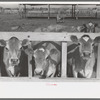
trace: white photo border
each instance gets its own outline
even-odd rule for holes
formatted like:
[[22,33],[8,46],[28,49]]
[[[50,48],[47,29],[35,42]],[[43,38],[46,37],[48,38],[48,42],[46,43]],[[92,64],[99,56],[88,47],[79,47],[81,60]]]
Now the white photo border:
[[[0,98],[100,98],[100,82],[98,81],[94,82],[0,82]],[[26,3],[33,4],[33,3],[36,4],[55,4],[53,3],[58,4],[100,4],[100,2],[0,2],[0,4],[14,4],[18,3],[22,4]],[[52,84],[57,84],[55,85]]]

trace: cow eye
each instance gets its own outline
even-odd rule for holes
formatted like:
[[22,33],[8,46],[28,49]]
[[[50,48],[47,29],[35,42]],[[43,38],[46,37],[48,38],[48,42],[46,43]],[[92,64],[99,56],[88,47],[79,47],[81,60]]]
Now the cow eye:
[[20,47],[20,50],[22,50],[22,47]]
[[9,51],[9,50],[6,46],[6,50]]
[[24,50],[28,48],[28,46],[23,46],[23,48]]
[[79,46],[81,43],[78,43]]
[[92,46],[94,46],[94,43],[92,43]]

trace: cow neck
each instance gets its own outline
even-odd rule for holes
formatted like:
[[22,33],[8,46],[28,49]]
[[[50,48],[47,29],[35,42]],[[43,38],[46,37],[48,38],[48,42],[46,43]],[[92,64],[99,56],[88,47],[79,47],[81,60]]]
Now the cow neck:
[[87,59],[83,59],[80,55],[79,51],[79,47],[78,50],[77,49],[74,56],[75,58],[76,69],[79,70],[84,70],[91,67],[92,68],[93,68],[95,61],[95,57],[93,52],[90,59],[89,57],[88,61]]
[[[83,72],[84,77],[89,77],[86,75],[89,75],[89,72],[93,71],[93,69],[95,62],[95,55],[94,57],[95,54],[93,52],[91,58],[89,58],[86,62],[84,67]],[[87,74],[87,72],[88,72],[88,73]],[[91,77],[91,76],[90,75],[90,77]]]
[[93,68],[93,67],[95,63],[95,56],[93,52],[92,55],[90,59],[89,58],[86,64],[85,69],[88,69]]
[[83,61],[81,55],[80,57],[79,47],[77,47],[74,52],[73,57],[75,59],[75,63],[76,67],[79,67],[79,65],[81,69]]
[[85,65],[86,65],[87,60],[83,59],[80,54],[79,49],[79,47],[77,47],[74,52],[72,56],[73,56],[73,59],[75,59],[74,62],[75,66],[75,70],[78,72],[82,70],[82,68],[83,70]]

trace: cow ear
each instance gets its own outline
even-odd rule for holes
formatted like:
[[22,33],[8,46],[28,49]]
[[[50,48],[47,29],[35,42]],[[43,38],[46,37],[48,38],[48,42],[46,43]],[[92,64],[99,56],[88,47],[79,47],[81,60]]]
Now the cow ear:
[[55,54],[57,54],[58,53],[56,49],[51,49],[50,51],[50,55]]
[[100,43],[100,36],[99,36],[94,39],[94,43],[95,45],[99,43]]
[[34,45],[37,43],[34,41],[30,41],[31,43],[32,48],[34,48]]
[[33,56],[35,57],[33,58],[36,58],[36,54],[37,50],[38,49],[34,50]]
[[2,39],[0,41],[0,46],[6,46],[6,41]]
[[78,43],[78,40],[77,36],[73,35],[72,34],[70,38],[72,42]]
[[28,46],[30,42],[28,39],[24,39],[22,42],[22,46]]

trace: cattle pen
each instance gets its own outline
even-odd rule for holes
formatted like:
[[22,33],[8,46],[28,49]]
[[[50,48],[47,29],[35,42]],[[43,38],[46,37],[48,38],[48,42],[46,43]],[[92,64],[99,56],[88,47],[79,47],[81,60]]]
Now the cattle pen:
[[[62,46],[61,44],[62,48],[61,57],[61,77],[57,77],[44,79],[38,79],[37,77],[33,77],[32,74],[32,65],[29,63],[28,64],[28,77],[0,77],[0,81],[29,81],[44,82],[48,81],[51,82],[59,82],[74,81],[79,81],[77,82],[82,81],[82,82],[85,81],[99,81],[100,79],[100,60],[99,62],[100,56],[100,44],[99,42],[98,49],[97,65],[97,67],[96,78],[92,78],[88,79],[84,78],[80,79],[82,78],[71,78],[67,77],[67,73],[66,75],[67,71],[67,42],[70,41],[71,41],[70,38],[71,35],[75,35],[79,38],[83,35],[88,35],[93,39],[98,36],[100,36],[98,33],[70,33],[64,32],[62,33],[58,32],[60,33],[48,32],[2,32],[1,31],[0,36],[1,34],[0,39],[8,40],[9,38],[13,37],[13,36],[18,38],[20,40],[27,39],[31,41],[57,41],[61,42]],[[30,55],[28,58],[28,62],[31,62],[30,61],[32,57]]]

